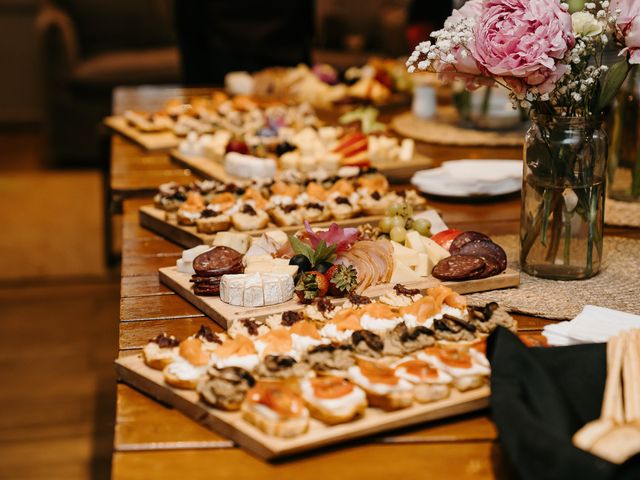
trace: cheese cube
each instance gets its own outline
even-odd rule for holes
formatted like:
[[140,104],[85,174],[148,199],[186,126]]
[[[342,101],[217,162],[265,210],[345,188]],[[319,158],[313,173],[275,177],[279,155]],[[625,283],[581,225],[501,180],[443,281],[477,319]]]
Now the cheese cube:
[[183,273],[191,275],[195,274],[195,270],[193,268],[193,264],[194,263],[185,261],[182,259],[178,259],[176,262],[177,271]]
[[429,258],[428,254],[424,253],[418,253],[417,258],[417,264],[415,267],[415,272],[419,275],[423,277],[429,276],[433,266]]
[[199,245],[190,249],[182,251],[182,260],[186,262],[193,262],[196,257],[205,252],[211,249],[211,246],[205,245]]
[[265,236],[274,243],[278,245],[282,245],[286,242],[288,241],[288,237],[286,233],[280,230],[271,230],[264,233]]
[[274,260],[272,256],[263,254],[262,255],[258,255],[252,256],[247,255],[244,257],[245,263],[247,266],[252,264],[259,263],[268,263],[273,261]]
[[394,267],[390,283],[393,284],[401,283],[401,284],[410,282],[419,281],[422,279],[414,270],[400,262],[394,262]]
[[406,235],[405,246],[417,252],[427,253],[426,252],[425,246],[422,240],[428,237],[424,237],[414,230],[409,230]]
[[245,254],[249,248],[251,240],[250,235],[242,233],[230,232],[221,232],[217,233],[213,242],[213,246],[225,246],[233,249],[242,254]]
[[433,265],[437,264],[439,261],[450,256],[450,252],[445,249],[434,241],[427,237],[421,237],[424,245],[424,249],[428,255],[430,260]]

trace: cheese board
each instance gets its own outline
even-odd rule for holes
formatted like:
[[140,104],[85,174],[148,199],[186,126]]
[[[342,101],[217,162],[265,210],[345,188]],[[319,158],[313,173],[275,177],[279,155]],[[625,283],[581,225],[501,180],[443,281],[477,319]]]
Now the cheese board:
[[169,130],[160,132],[146,133],[130,125],[123,116],[109,116],[104,119],[104,125],[110,129],[149,151],[166,151],[178,146],[181,139]]
[[[166,220],[166,212],[151,205],[140,207],[139,214],[139,219],[140,225],[152,231],[185,248],[190,248],[198,245],[211,244],[217,234],[207,234],[198,232],[196,227],[179,225],[175,220]],[[362,216],[344,220],[315,223],[311,224],[315,227],[323,228],[329,227],[333,222],[345,227],[353,227],[366,224],[378,222],[382,216]],[[258,236],[270,230],[278,229],[288,233],[300,230],[301,226],[297,225],[288,227],[279,227],[272,223],[263,229],[244,231],[253,236]]]
[[[231,182],[238,181],[238,178],[228,174],[222,161],[217,161],[213,159],[202,156],[194,155],[188,155],[173,147],[170,152],[171,159],[180,166],[187,168],[201,177],[226,182]],[[434,164],[433,159],[417,152],[415,152],[412,158],[406,161],[390,160],[379,161],[374,164],[375,169],[382,173],[388,178],[395,181],[408,180],[415,172],[431,168]]]
[[[235,306],[224,302],[217,296],[198,296],[193,292],[190,274],[179,272],[176,267],[166,267],[159,269],[159,277],[161,282],[196,307],[222,327],[226,329],[230,328],[235,321],[250,318],[260,318],[285,312],[305,308],[296,298],[275,305],[260,307],[249,307]],[[418,289],[423,292],[430,288],[443,284],[458,293],[465,294],[515,287],[519,286],[520,280],[519,272],[509,268],[498,275],[483,279],[470,280],[453,282],[442,282],[432,277],[428,277],[416,282],[406,282],[405,287],[413,289]],[[368,287],[363,294],[374,299],[393,291],[394,284],[381,284]],[[335,299],[336,304],[342,303],[346,299]]]
[[488,386],[464,392],[453,391],[448,398],[430,403],[414,405],[400,410],[389,412],[369,407],[361,418],[341,425],[328,426],[312,418],[307,432],[294,438],[280,438],[268,435],[243,420],[241,412],[227,412],[208,407],[195,391],[173,388],[165,384],[162,371],[152,369],[145,365],[141,354],[121,358],[116,360],[116,370],[119,379],[157,400],[174,408],[210,429],[232,440],[245,450],[263,460],[272,460],[379,433],[480,410],[486,408],[489,404],[490,391]]

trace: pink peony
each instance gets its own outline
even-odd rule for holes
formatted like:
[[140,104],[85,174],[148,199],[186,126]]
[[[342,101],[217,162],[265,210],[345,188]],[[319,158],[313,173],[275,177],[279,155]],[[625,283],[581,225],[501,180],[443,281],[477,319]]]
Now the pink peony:
[[481,16],[483,5],[484,0],[469,0],[459,9],[454,9],[452,13],[447,22],[456,22],[465,19],[473,19],[477,20]]
[[502,78],[518,93],[525,93],[529,87],[536,87],[540,93],[547,93],[553,90],[557,81],[568,71],[568,67],[560,63],[567,51],[572,48],[575,42],[572,31],[572,19],[566,8],[562,7],[559,0],[485,0],[482,14],[475,27],[474,42],[469,46],[477,62],[491,75]]
[[634,64],[640,64],[640,2],[637,0],[613,0],[610,5],[610,12],[616,12],[619,8],[621,11],[617,18],[618,36],[620,41],[624,43],[625,47],[621,52],[621,54],[629,53],[629,63]]

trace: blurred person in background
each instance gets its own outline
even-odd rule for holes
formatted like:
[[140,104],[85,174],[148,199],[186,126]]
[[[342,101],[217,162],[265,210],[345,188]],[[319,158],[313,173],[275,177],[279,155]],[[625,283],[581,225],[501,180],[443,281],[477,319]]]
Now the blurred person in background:
[[421,42],[427,40],[432,32],[441,29],[454,8],[458,8],[466,2],[458,0],[413,0],[410,4],[408,9],[406,35],[410,52]]
[[223,85],[225,73],[236,71],[254,72],[271,66],[294,66],[300,63],[310,64],[311,58],[311,47],[314,31],[315,0],[280,0],[273,2],[257,0],[174,0],[176,30],[182,61],[183,78],[185,85]]

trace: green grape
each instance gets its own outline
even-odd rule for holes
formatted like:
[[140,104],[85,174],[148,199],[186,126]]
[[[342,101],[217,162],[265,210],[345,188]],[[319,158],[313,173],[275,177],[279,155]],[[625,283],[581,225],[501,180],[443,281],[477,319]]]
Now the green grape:
[[406,219],[406,218],[410,218],[413,214],[413,209],[411,205],[404,203],[406,204],[402,204],[398,214],[402,216]]
[[419,219],[415,219],[413,222],[413,229],[417,231],[422,235],[425,236],[429,236],[427,232],[431,233],[430,232],[431,224],[428,219],[420,218]]
[[391,229],[392,229],[394,225],[392,217],[389,217],[385,216],[380,220],[379,225],[380,231],[384,233],[389,233]]
[[392,221],[392,227],[400,227],[404,228],[405,226],[406,221],[404,217],[398,216],[392,216],[394,217],[390,217]]
[[407,232],[405,228],[396,226],[396,227],[392,228],[390,232],[390,238],[394,241],[403,244],[405,241]]
[[392,217],[398,215],[399,215],[399,213],[402,209],[403,205],[399,203],[393,203],[387,208],[386,215]]
[[409,230],[413,229],[414,221],[412,218],[407,218],[405,224],[405,229]]

